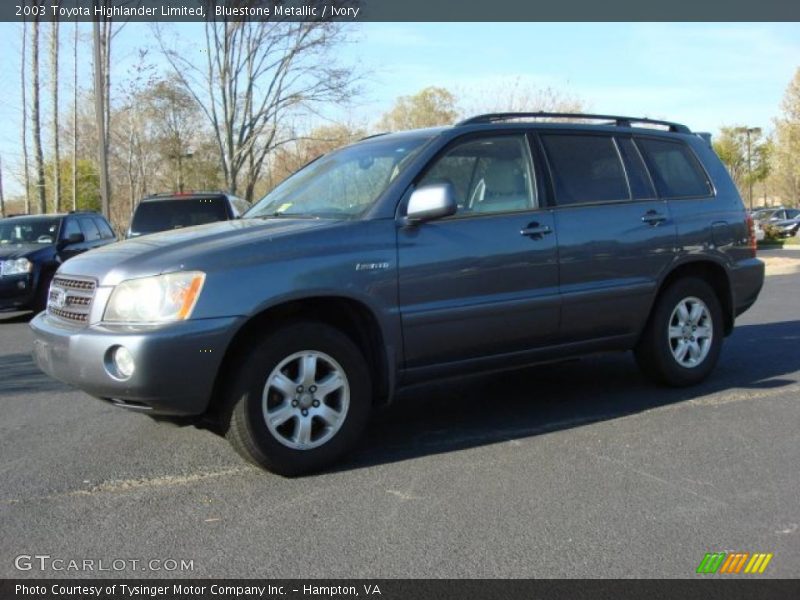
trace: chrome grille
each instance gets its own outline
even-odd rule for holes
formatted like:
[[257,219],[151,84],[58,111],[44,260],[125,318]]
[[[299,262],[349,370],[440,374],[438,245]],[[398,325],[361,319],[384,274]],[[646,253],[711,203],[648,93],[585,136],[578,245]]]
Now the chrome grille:
[[96,282],[92,280],[57,276],[53,278],[49,291],[47,313],[65,321],[77,324],[88,324],[90,310],[96,287]]

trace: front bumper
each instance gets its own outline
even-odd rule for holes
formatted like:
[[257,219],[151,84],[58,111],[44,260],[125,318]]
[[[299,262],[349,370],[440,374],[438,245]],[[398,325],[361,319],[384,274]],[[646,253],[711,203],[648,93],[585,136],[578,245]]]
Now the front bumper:
[[35,294],[35,287],[32,274],[26,274],[22,275],[10,275],[0,277],[0,310],[22,310],[28,308],[32,304]]
[[[148,327],[114,326],[99,324],[77,329],[63,324],[45,312],[36,316],[30,324],[34,334],[33,355],[38,366],[47,374],[99,398],[112,401],[121,406],[163,415],[198,415],[205,411],[210,400],[215,379],[227,347],[238,327],[239,318],[231,317],[185,321],[157,328]],[[135,370],[130,378],[123,381],[112,375],[113,369],[108,367],[111,348],[124,345],[131,353],[135,362]]]
[[756,258],[751,258],[744,260],[738,261],[731,270],[731,279],[733,291],[734,312],[735,316],[738,316],[750,308],[756,300],[763,286],[765,274],[765,267],[764,262]]

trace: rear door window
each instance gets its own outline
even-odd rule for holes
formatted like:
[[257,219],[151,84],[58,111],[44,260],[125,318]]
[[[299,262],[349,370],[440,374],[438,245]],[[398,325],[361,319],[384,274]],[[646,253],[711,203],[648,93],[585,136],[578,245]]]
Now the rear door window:
[[94,221],[91,217],[81,217],[79,220],[81,229],[85,237],[86,241],[90,242],[99,240],[101,236],[99,230]]
[[103,218],[99,217],[94,218],[95,223],[98,228],[103,239],[110,239],[115,237],[113,231],[107,222]]
[[663,198],[703,197],[711,195],[712,189],[707,177],[695,156],[684,143],[650,138],[637,138],[636,143],[641,150],[649,168],[658,192]]
[[630,193],[619,153],[611,136],[595,135],[543,134],[541,138],[549,163],[555,189],[556,203],[560,205],[567,205],[625,200],[630,199]]
[[136,209],[131,225],[131,234],[144,234],[199,225],[228,219],[228,214],[225,203],[225,199],[220,197],[204,198],[194,198],[179,198],[141,202]]

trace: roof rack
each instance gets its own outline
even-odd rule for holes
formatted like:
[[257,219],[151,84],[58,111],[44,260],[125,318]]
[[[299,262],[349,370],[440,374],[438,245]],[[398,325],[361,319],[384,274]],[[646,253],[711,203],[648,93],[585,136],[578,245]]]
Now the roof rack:
[[186,190],[184,191],[160,192],[147,195],[145,198],[157,198],[181,196],[207,195],[218,194],[226,194],[228,193],[221,190]]
[[503,112],[499,113],[490,113],[478,115],[459,122],[455,126],[491,123],[520,119],[536,119],[545,118],[574,119],[611,122],[606,124],[613,124],[619,127],[633,127],[634,123],[656,125],[666,127],[670,132],[685,133],[691,133],[690,129],[684,125],[667,121],[644,118],[622,116],[573,113],[545,112]]

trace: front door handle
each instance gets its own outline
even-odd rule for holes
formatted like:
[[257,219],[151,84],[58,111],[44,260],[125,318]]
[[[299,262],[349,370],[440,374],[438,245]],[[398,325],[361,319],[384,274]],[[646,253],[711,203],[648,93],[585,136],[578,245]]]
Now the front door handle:
[[537,239],[541,238],[544,235],[551,234],[552,230],[549,226],[545,225],[541,226],[537,222],[533,222],[526,227],[520,230],[520,234],[527,237],[531,237]]
[[642,222],[646,223],[653,226],[656,226],[666,221],[667,217],[663,214],[658,212],[655,210],[648,210],[641,218]]

